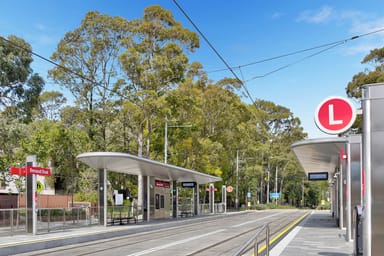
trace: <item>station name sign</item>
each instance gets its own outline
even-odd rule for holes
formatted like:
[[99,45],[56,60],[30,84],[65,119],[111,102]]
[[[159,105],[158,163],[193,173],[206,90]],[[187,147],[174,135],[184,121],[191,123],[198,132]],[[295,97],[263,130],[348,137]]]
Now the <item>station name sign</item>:
[[328,180],[328,172],[316,172],[312,173],[308,173],[308,180],[313,181]]
[[9,168],[10,172],[10,174],[15,175],[23,176],[31,174],[39,175],[44,176],[50,176],[51,174],[50,168],[46,168],[30,166],[25,166],[27,167],[11,167]]
[[166,181],[155,180],[154,184],[156,188],[157,187],[168,188],[170,187],[170,182]]
[[196,186],[196,182],[182,182],[182,184],[181,184],[183,188],[194,188]]

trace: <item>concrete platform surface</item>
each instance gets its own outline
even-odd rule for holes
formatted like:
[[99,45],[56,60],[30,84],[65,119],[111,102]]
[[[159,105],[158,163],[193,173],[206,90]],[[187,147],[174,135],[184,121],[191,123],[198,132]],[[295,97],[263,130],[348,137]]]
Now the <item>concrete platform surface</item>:
[[338,228],[335,220],[329,211],[313,211],[306,219],[292,230],[284,239],[280,241],[278,245],[273,248],[270,253],[271,256],[306,256],[311,255],[342,256],[353,255],[354,243],[346,241],[346,231]]

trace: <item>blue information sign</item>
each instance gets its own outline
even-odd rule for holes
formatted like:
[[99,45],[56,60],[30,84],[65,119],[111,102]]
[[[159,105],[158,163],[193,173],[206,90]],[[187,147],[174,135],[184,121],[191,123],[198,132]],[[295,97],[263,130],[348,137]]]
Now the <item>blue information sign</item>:
[[270,192],[270,199],[280,199],[281,196],[280,193]]

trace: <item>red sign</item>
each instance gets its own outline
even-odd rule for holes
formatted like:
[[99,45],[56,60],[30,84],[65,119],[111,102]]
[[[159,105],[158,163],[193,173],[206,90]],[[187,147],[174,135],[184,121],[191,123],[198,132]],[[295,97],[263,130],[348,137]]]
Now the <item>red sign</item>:
[[24,176],[26,175],[26,171],[25,168],[14,167],[10,167],[9,170],[10,170],[10,174],[15,175]]
[[159,187],[168,188],[170,187],[170,182],[166,181],[163,181],[155,180],[155,184],[154,182],[155,187]]
[[10,172],[10,174],[15,175],[25,176],[27,174],[33,174],[45,176],[49,176],[51,175],[50,170],[49,168],[36,167],[30,166],[26,166],[28,167],[17,168],[19,167],[11,167],[9,168]]
[[355,120],[356,116],[356,111],[352,104],[348,100],[341,97],[330,97],[321,102],[317,108],[315,116],[315,122],[319,129],[326,133],[331,134],[338,134],[343,132],[347,130],[351,127]]
[[49,176],[51,175],[50,170],[49,168],[36,167],[32,166],[27,166],[26,169],[26,173],[29,174],[33,174],[45,176]]
[[226,189],[227,192],[230,193],[233,191],[233,187],[232,186],[228,186]]

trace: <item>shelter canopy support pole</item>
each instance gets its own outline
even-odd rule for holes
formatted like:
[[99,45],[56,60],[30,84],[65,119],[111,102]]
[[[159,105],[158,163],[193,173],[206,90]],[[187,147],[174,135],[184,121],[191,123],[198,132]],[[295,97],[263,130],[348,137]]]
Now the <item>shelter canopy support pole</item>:
[[99,169],[98,172],[98,199],[99,219],[99,224],[102,225],[107,226],[107,176],[106,172],[107,173],[106,169]]

